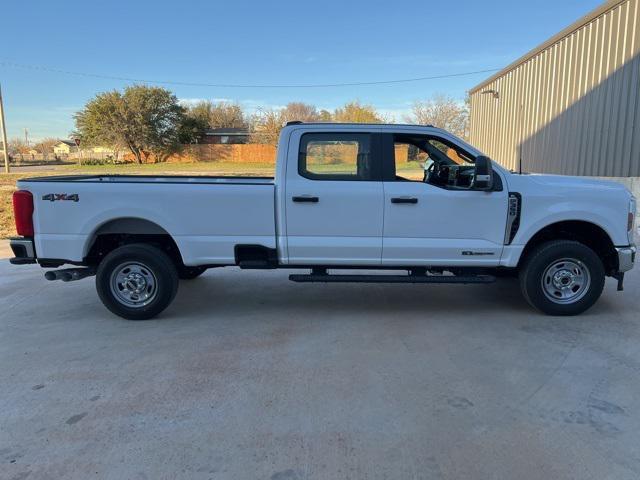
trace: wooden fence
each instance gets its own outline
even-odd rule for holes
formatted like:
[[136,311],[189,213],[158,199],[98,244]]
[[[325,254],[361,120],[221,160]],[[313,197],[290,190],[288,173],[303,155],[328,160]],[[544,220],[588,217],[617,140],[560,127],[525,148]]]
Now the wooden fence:
[[276,146],[268,144],[204,144],[200,145],[190,145],[185,148],[182,153],[170,156],[166,162],[182,162],[186,163],[203,162],[255,163],[266,164],[275,164],[276,152]]

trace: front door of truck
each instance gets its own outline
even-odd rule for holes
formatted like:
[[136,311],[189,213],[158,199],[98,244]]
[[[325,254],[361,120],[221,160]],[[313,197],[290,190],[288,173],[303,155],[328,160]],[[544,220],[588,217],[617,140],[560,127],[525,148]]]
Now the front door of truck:
[[290,152],[287,167],[285,193],[286,231],[288,263],[294,265],[380,265],[382,252],[383,210],[383,189],[380,177],[380,160],[377,134],[361,130],[352,132],[293,132],[290,145],[299,145]]
[[466,266],[495,266],[499,264],[504,244],[508,194],[498,174],[493,175],[497,187],[492,191],[473,190],[473,157],[461,150],[448,139],[414,134],[384,134],[381,140],[384,151],[384,206],[383,265]]

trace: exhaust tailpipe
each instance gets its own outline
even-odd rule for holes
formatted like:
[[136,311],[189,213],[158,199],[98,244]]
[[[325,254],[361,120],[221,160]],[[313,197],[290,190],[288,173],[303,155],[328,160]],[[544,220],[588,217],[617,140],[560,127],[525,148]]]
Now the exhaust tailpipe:
[[62,280],[63,282],[67,282],[79,280],[96,274],[95,268],[89,267],[85,268],[70,268],[58,270],[48,271],[44,274],[45,278],[50,281],[58,280]]

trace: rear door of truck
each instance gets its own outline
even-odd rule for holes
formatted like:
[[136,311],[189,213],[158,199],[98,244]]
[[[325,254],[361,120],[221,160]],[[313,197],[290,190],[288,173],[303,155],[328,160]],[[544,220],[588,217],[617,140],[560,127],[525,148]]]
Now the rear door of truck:
[[379,137],[373,129],[328,129],[319,128],[294,130],[291,135],[287,163],[285,197],[288,261],[293,265],[380,265],[382,252],[383,210],[384,194],[381,179],[381,165]]

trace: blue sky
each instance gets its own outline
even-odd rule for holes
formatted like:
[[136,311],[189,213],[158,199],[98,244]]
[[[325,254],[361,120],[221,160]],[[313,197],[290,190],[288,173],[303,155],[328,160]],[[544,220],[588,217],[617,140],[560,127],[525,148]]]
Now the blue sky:
[[[270,84],[362,82],[458,73],[503,67],[600,4],[598,0],[540,0],[533,2],[459,0],[450,2],[437,1],[288,1],[132,1],[112,0],[108,2],[34,0],[27,2],[4,2],[0,32],[0,61],[118,77],[198,83]],[[33,140],[49,136],[66,137],[73,127],[72,114],[97,92],[121,88],[131,82],[64,74],[0,64],[0,78],[5,102],[8,137],[21,136],[26,126]],[[181,99],[225,99],[238,102],[250,111],[260,106],[279,107],[290,101],[304,101],[329,110],[354,98],[372,105],[398,121],[414,102],[440,92],[462,99],[466,91],[489,75],[485,74],[393,85],[311,89],[220,88],[166,85]]]

